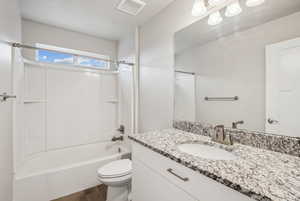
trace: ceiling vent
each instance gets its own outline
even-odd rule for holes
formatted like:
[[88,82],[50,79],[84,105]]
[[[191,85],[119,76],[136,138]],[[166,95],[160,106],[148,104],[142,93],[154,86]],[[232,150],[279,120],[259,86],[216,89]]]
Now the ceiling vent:
[[120,0],[122,1],[118,4],[117,9],[128,14],[135,16],[141,12],[144,7],[145,7],[146,3],[140,0]]

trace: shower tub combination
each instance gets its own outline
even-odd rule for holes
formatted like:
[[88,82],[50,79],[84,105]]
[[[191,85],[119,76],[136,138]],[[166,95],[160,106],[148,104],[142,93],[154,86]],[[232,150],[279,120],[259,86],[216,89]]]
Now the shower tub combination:
[[[15,57],[13,66],[14,72],[14,91],[17,96],[16,100],[13,104],[13,122],[14,132],[13,136],[14,152],[14,170],[13,201],[49,201],[59,198],[96,186],[100,184],[97,175],[98,168],[112,161],[117,160],[130,153],[123,143],[111,141],[112,137],[117,134],[116,130],[119,126],[119,72],[114,70],[102,70],[70,65],[43,63],[24,59],[19,49],[15,48],[13,57]],[[39,49],[34,46],[28,49]]]
[[14,201],[49,201],[92,187],[99,185],[99,180],[97,180],[97,169],[102,166],[112,161],[120,159],[129,153],[127,148],[117,143],[107,142],[98,143],[52,151],[33,156],[17,168],[14,183]]
[[14,104],[15,111],[14,136],[14,201],[49,201],[99,185],[97,178],[97,169],[110,162],[119,159],[129,151],[119,142],[111,142],[112,137],[117,134],[118,120],[118,72],[107,72],[64,65],[47,64],[24,60],[23,64],[14,67],[20,71],[19,82],[19,91],[16,91],[17,99]]

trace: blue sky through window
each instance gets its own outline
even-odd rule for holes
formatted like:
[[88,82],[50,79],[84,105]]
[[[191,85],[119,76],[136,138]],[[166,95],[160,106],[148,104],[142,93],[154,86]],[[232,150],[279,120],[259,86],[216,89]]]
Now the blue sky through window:
[[52,63],[70,64],[73,64],[74,62],[74,60],[73,55],[61,53],[51,51],[43,50],[38,50],[38,61]]
[[70,54],[44,50],[38,50],[37,56],[38,61],[43,62],[51,63],[68,64],[73,64],[83,66],[91,67],[104,68],[108,68],[109,66],[108,62],[96,59],[94,59],[86,57],[77,57],[76,62],[74,56]]
[[105,68],[107,67],[107,62],[95,59],[83,57],[78,57],[78,64],[84,66],[98,67]]

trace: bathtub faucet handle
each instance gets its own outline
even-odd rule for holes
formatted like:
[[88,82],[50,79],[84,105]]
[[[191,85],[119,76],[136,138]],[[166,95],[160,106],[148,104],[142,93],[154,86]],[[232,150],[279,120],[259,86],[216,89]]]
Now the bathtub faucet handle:
[[125,126],[124,125],[120,125],[120,127],[116,130],[118,131],[122,134],[126,133],[125,132]]

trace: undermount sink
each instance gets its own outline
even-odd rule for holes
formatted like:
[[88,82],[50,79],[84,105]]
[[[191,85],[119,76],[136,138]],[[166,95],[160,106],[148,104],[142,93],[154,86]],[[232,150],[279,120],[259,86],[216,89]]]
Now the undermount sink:
[[235,160],[237,157],[232,153],[221,148],[216,147],[209,145],[197,143],[185,143],[187,144],[183,144],[177,145],[177,148],[182,152],[195,156],[208,159],[215,160]]

